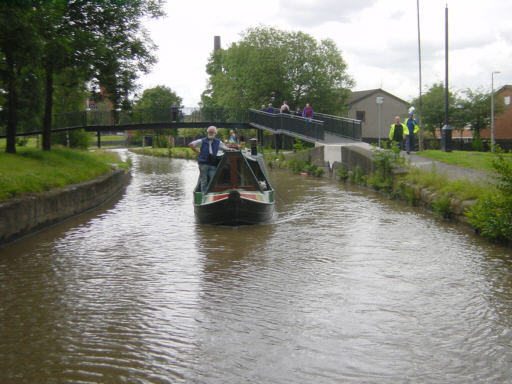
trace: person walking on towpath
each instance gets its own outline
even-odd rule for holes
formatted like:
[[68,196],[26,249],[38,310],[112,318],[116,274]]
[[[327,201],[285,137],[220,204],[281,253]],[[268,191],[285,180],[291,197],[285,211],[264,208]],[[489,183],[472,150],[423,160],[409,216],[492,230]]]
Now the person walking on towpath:
[[414,119],[414,114],[413,110],[409,110],[408,117],[405,123],[407,127],[408,132],[406,134],[406,149],[408,155],[414,148],[414,136],[419,130],[418,122]]
[[391,124],[390,129],[389,135],[389,139],[394,143],[397,143],[399,150],[403,150],[403,142],[404,138],[409,132],[407,126],[403,123],[401,123],[400,118],[399,116],[395,116],[395,123]]
[[[200,172],[200,184],[202,193],[206,193],[206,191],[208,184],[213,177],[217,166],[217,154],[220,149],[224,151],[229,151],[229,148],[220,140],[215,137],[217,133],[217,128],[214,126],[209,126],[207,130],[207,137],[190,142],[189,147],[197,154],[199,155],[198,160],[198,164]],[[201,149],[198,151],[198,146]]]

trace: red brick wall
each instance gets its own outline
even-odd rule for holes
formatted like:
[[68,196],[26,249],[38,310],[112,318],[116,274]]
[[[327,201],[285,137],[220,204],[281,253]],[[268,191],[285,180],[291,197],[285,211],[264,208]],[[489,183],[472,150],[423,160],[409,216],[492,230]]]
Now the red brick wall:
[[[512,86],[504,86],[495,96],[495,105],[499,103],[503,104],[503,112],[499,114],[495,114],[494,125],[495,126],[494,135],[496,140],[501,139],[512,139]],[[481,138],[491,139],[491,132],[490,127],[481,131]],[[506,105],[504,101],[507,96],[510,98],[510,104]]]

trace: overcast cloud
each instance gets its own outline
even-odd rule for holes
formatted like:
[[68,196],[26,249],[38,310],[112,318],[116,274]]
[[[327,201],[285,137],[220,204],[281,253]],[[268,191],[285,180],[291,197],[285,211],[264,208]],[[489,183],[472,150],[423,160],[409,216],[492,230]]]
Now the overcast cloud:
[[[265,25],[289,31],[304,31],[319,40],[329,38],[336,43],[348,65],[348,72],[356,82],[355,90],[381,88],[407,101],[418,96],[419,90],[416,0],[267,0],[251,1],[229,0],[193,0],[181,1],[169,0],[166,5],[167,17],[156,21],[149,21],[146,26],[153,40],[159,47],[157,54],[159,61],[150,73],[140,80],[142,89],[160,85],[168,86],[184,99],[184,106],[196,106],[207,83],[205,67],[212,50],[214,36],[221,36],[222,47],[227,48],[240,39],[240,34],[250,27]],[[512,83],[512,29],[510,18],[512,14],[512,3],[508,0],[420,0],[423,92],[436,82],[444,82],[445,36],[445,5],[449,10],[449,86],[456,91],[467,88],[491,90],[491,71],[501,71],[495,77],[495,88]]]

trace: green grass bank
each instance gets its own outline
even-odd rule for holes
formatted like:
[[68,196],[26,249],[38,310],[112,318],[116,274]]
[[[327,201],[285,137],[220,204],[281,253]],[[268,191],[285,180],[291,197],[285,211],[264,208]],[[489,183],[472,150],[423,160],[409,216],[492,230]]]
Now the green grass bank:
[[122,161],[114,152],[100,151],[84,151],[55,147],[50,151],[43,151],[39,149],[26,147],[17,147],[17,154],[8,154],[0,151],[0,201],[29,194],[47,191],[72,184],[76,184],[91,180],[119,168],[129,168],[129,164]]

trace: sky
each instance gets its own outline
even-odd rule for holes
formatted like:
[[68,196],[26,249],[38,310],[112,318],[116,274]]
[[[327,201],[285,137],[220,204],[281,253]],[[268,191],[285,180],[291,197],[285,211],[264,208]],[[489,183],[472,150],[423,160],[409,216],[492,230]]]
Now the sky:
[[[380,88],[408,102],[419,96],[419,76],[417,0],[170,0],[165,3],[166,16],[156,20],[149,20],[144,24],[151,38],[158,48],[155,52],[158,61],[150,73],[142,76],[139,81],[142,90],[159,85],[168,86],[181,97],[185,107],[196,107],[200,101],[200,96],[207,86],[208,77],[205,68],[214,46],[214,36],[221,36],[221,47],[226,49],[241,39],[241,34],[250,27],[267,26],[286,31],[303,31],[318,40],[330,39],[335,42],[348,66],[347,72],[355,81],[354,91]],[[426,92],[433,84],[445,81],[445,9],[448,8],[449,85],[450,90],[459,92],[467,88],[489,92],[494,78],[494,90],[512,82],[512,0],[419,0],[422,82],[422,93]]]

